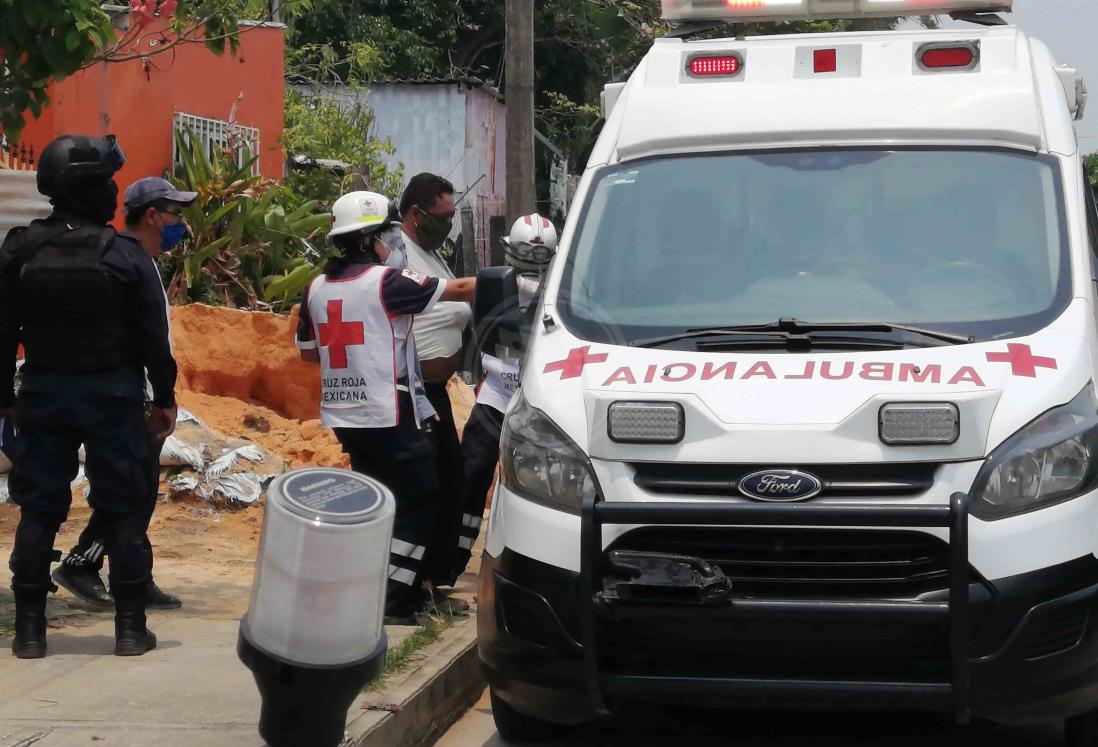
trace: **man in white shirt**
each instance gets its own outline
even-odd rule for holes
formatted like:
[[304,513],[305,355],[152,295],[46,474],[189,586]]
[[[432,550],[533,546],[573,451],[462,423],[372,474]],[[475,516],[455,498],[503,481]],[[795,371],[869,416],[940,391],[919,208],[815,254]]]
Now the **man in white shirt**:
[[[433,424],[432,436],[437,452],[439,479],[442,491],[434,536],[429,543],[423,566],[424,577],[435,587],[452,586],[458,575],[454,551],[460,526],[464,481],[463,457],[447,390],[447,383],[460,366],[464,331],[473,313],[469,303],[440,302],[428,312],[416,315],[413,330],[427,396],[440,419]],[[401,199],[400,210],[407,265],[410,269],[423,275],[447,279],[455,277],[438,251],[451,231],[455,214],[454,187],[448,180],[434,174],[422,173],[411,179]]]

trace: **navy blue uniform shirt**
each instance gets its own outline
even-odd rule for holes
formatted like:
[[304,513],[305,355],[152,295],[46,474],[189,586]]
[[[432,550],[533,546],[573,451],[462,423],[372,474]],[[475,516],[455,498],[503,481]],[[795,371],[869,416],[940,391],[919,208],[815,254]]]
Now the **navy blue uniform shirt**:
[[[105,268],[123,285],[125,296],[125,323],[137,373],[138,391],[144,392],[143,372],[147,375],[153,390],[153,405],[163,408],[175,407],[174,391],[177,375],[177,367],[170,348],[170,338],[163,284],[155,265],[137,240],[132,236],[118,235],[105,249],[102,259]],[[10,406],[15,402],[14,378],[21,323],[14,285],[20,265],[13,263],[7,268],[5,281],[9,289],[2,300],[7,306],[8,329],[0,330],[0,406]],[[55,212],[51,218],[57,217],[73,225],[95,225],[79,216]],[[133,371],[122,371],[128,383]]]

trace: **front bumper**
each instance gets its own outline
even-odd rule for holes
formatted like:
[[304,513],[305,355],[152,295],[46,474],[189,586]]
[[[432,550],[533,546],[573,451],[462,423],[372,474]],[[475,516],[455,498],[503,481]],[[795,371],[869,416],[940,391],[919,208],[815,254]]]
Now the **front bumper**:
[[[497,558],[484,555],[481,577],[478,647],[494,691],[521,712],[563,724],[582,723],[634,703],[654,702],[738,708],[816,709],[820,708],[950,710],[957,701],[938,679],[951,677],[949,641],[922,637],[918,610],[912,609],[906,623],[896,624],[872,605],[858,605],[845,612],[831,604],[791,603],[777,617],[734,597],[723,607],[684,608],[680,605],[644,605],[641,617],[634,616],[635,608],[602,605],[595,617],[600,663],[596,692],[592,692],[584,632],[585,589],[581,576],[506,550]],[[1062,565],[969,587],[972,617],[968,625],[965,712],[1004,724],[1039,723],[1080,714],[1098,706],[1098,560],[1090,555]],[[855,660],[890,661],[909,650],[917,676],[909,668],[902,681],[850,669]]]

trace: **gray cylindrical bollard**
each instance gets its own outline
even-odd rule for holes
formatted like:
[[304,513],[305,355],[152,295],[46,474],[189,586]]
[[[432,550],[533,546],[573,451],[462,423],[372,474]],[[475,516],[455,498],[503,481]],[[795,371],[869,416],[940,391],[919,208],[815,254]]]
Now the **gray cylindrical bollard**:
[[335,747],[342,742],[347,711],[360,689],[382,672],[387,644],[383,621],[395,501],[387,487],[370,477],[339,469],[302,469],[279,476],[269,487],[263,528],[249,610],[241,622],[237,653],[254,674],[263,702],[259,731],[270,747]]

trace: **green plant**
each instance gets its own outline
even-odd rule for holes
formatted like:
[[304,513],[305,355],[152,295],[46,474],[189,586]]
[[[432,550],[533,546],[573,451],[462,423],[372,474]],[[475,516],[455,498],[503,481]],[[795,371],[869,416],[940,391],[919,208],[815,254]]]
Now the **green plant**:
[[179,162],[174,179],[178,187],[199,193],[199,199],[184,211],[192,230],[192,239],[167,259],[169,294],[173,302],[196,301],[242,308],[284,310],[297,301],[310,281],[319,274],[321,253],[314,251],[309,242],[331,223],[329,214],[316,212],[317,202],[301,199],[285,186],[252,173],[256,159],[245,147],[232,139],[227,147],[210,154],[189,131],[176,134]]
[[376,692],[382,690],[392,677],[403,672],[422,659],[424,649],[438,641],[444,633],[452,627],[455,622],[465,617],[445,613],[432,603],[427,610],[417,629],[398,644],[387,649],[383,674],[366,686],[364,692]]
[[380,140],[374,135],[374,113],[363,103],[342,104],[337,100],[320,95],[308,95],[292,89],[287,94],[283,143],[290,154],[345,163],[349,167],[343,170],[320,167],[292,171],[286,182],[296,194],[324,205],[331,205],[340,195],[352,190],[369,190],[392,196],[398,194],[402,179],[402,168],[390,169],[383,158],[396,152],[390,140]]
[[15,0],[0,0],[0,47],[4,59],[0,67],[0,124],[10,140],[16,141],[24,123],[24,112],[28,111],[37,118],[48,101],[47,88],[51,81],[73,74],[96,56],[98,50],[106,47],[114,37],[109,17],[96,3],[85,0],[37,0],[30,2]]
[[1085,166],[1091,182],[1094,184],[1098,184],[1098,153],[1093,153],[1085,157],[1084,162]]

